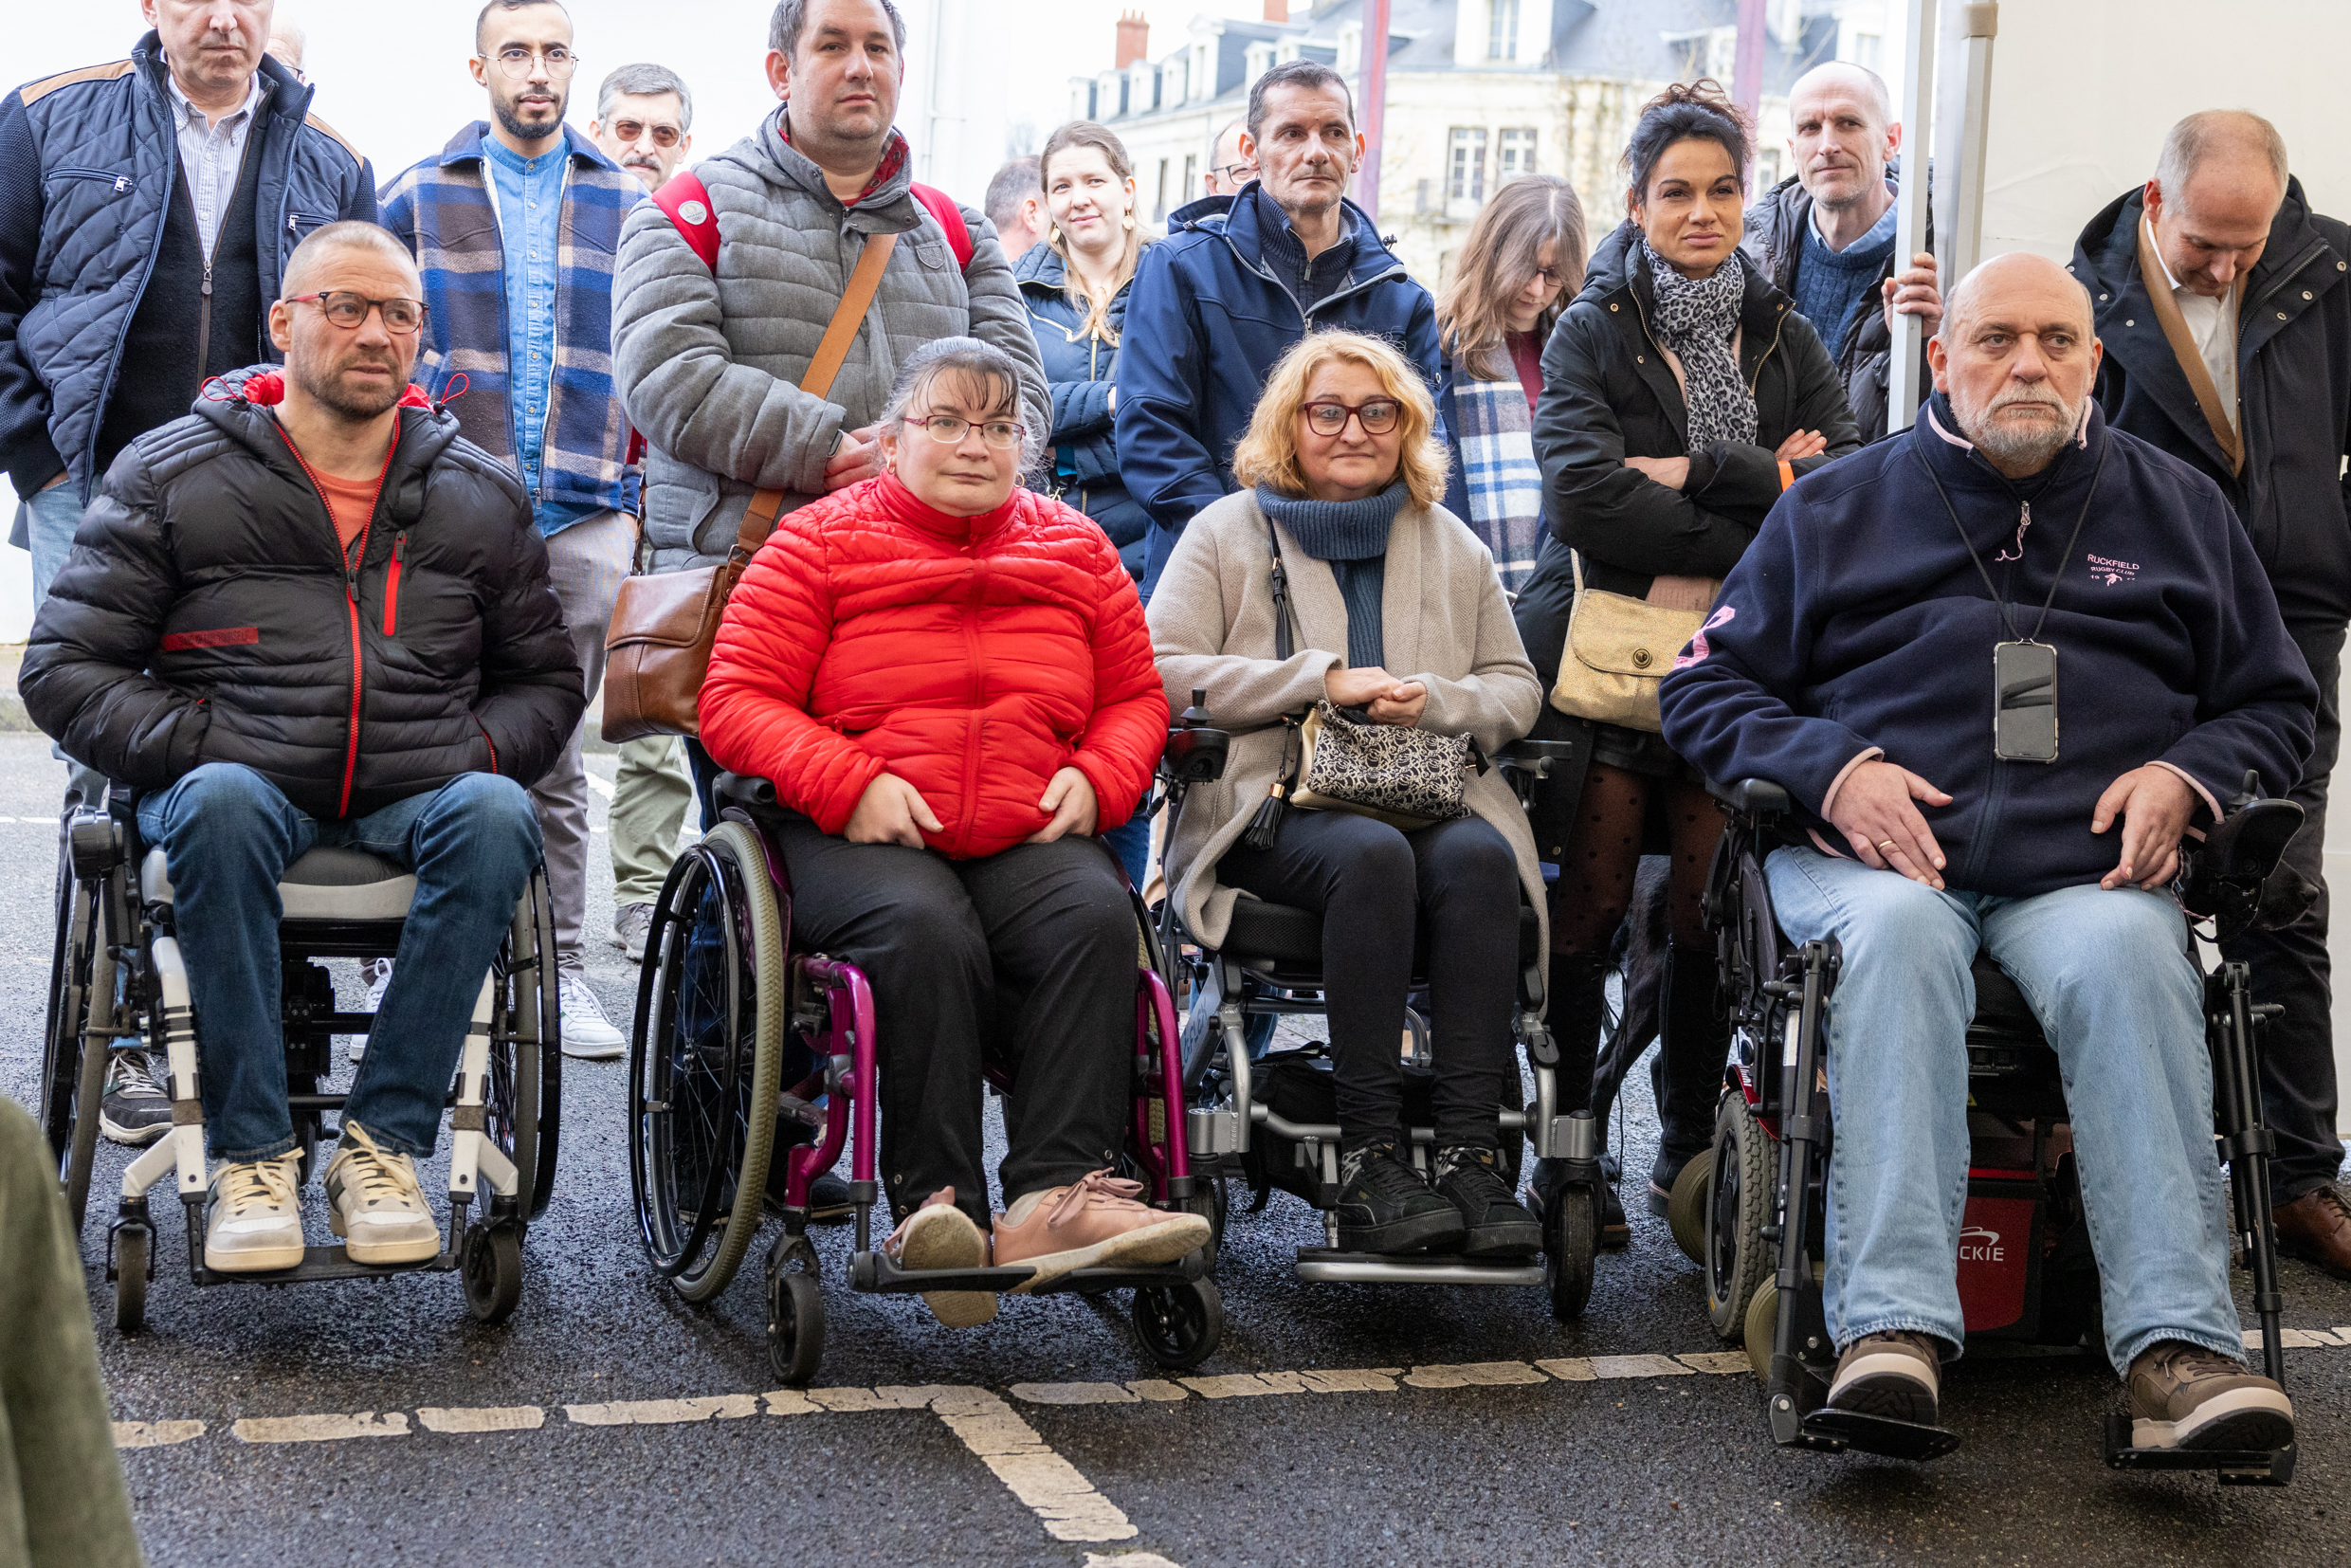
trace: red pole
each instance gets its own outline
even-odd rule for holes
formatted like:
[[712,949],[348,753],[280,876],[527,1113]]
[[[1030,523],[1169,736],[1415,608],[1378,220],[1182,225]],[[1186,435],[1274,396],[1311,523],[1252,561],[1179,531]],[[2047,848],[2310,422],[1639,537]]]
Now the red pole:
[[1361,130],[1367,147],[1356,179],[1356,201],[1374,221],[1377,222],[1391,0],[1370,0],[1366,3],[1359,82],[1362,100]]
[[1766,0],[1739,0],[1737,14],[1737,38],[1734,61],[1732,90],[1735,102],[1748,115],[1751,127],[1759,120],[1767,36]]

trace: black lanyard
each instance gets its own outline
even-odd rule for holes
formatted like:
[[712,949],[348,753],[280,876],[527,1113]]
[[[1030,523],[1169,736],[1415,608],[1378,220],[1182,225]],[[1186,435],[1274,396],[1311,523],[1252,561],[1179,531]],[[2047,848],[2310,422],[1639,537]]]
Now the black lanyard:
[[[2053,571],[2051,585],[2031,636],[2020,633],[2007,601],[1999,594],[1930,463],[1914,445],[1913,455],[1926,472],[1973,562],[1977,568],[2013,640],[2028,644],[2036,642],[2051,609],[2065,564],[2070,559],[2093,501],[2110,442],[2102,442],[2086,498],[2069,538]],[[2018,557],[2021,561],[2025,546],[2020,540]]]

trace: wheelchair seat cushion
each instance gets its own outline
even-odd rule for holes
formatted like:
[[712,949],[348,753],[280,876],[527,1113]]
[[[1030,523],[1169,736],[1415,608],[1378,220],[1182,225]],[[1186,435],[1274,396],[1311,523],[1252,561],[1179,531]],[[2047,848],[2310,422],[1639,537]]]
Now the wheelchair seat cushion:
[[2002,1044],[2047,1047],[2042,1029],[2017,985],[1986,952],[1979,950],[1971,965],[1977,1001],[1969,1030],[1971,1038],[1995,1037]]
[[[288,866],[278,886],[286,920],[395,921],[406,917],[416,892],[416,878],[390,862],[357,849],[317,847]],[[140,867],[140,896],[143,903],[170,904],[174,901],[163,849],[155,848],[148,850]]]

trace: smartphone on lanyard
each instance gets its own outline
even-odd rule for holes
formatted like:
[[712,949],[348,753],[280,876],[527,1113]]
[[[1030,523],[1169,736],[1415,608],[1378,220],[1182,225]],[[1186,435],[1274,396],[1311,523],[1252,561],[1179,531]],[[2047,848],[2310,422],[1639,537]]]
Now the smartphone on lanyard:
[[2055,698],[2055,651],[2052,646],[2035,642],[2003,642],[1995,645],[1995,756],[2003,760],[2049,763],[2058,755],[2058,729]]

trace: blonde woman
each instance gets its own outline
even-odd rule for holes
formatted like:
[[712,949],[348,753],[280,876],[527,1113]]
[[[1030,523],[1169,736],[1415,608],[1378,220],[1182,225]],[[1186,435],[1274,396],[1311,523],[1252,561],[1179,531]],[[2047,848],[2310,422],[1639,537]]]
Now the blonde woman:
[[1521,175],[1504,184],[1475,219],[1436,310],[1443,358],[1439,400],[1453,465],[1445,504],[1470,526],[1493,555],[1505,590],[1515,593],[1532,574],[1544,530],[1541,474],[1532,444],[1532,416],[1543,386],[1540,360],[1552,328],[1582,284],[1587,253],[1586,224],[1579,199],[1567,179],[1550,175]]
[[[1467,817],[1408,832],[1358,814],[1291,810],[1269,848],[1249,848],[1242,834],[1285,764],[1284,717],[1325,699],[1380,721],[1470,737],[1489,752],[1527,733],[1543,700],[1485,548],[1441,502],[1447,465],[1428,389],[1417,369],[1383,339],[1334,330],[1307,337],[1277,361],[1233,461],[1244,488],[1200,512],[1178,543],[1146,611],[1160,673],[1171,695],[1205,689],[1217,722],[1234,736],[1225,777],[1195,795],[1165,854],[1168,876],[1189,929],[1212,947],[1226,935],[1234,900],[1245,894],[1323,914],[1323,967],[1342,1148],[1339,1247],[1366,1251],[1453,1250],[1484,1258],[1533,1255],[1540,1235],[1504,1175],[1497,1110],[1518,1091],[1510,1031],[1521,890],[1540,905],[1542,885],[1531,831],[1498,769],[1470,779]],[[1416,947],[1424,954],[1432,1007],[1437,1156],[1432,1185],[1414,1171],[1402,1145],[1399,1042]],[[1278,537],[1299,652],[1278,658],[1269,572]]]

